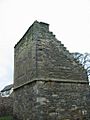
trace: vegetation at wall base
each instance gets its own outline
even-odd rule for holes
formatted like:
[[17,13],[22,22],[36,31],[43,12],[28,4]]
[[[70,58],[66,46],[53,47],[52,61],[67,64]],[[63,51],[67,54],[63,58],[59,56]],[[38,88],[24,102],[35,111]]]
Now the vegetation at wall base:
[[0,120],[13,120],[13,117],[11,116],[7,116],[3,117],[0,117]]

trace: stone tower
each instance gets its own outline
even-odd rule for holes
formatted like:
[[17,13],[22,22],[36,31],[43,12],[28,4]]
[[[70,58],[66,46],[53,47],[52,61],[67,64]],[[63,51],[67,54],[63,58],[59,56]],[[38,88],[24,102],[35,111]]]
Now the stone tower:
[[89,83],[87,77],[86,70],[76,61],[74,59],[70,53],[66,49],[62,43],[56,39],[52,32],[49,31],[49,24],[44,23],[36,21],[35,21],[18,43],[15,46],[15,53],[14,58],[15,56],[14,63],[15,61],[14,70],[15,68],[14,77],[14,116],[15,114],[17,120],[82,120],[86,119],[85,120],[89,118],[89,115],[87,107],[87,99],[86,94],[88,94],[88,89]]

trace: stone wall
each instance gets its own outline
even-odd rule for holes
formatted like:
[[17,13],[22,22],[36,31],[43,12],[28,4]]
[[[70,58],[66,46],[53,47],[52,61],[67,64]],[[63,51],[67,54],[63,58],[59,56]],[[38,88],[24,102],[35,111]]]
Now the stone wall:
[[88,107],[87,94],[89,94],[89,84],[86,71],[81,64],[74,60],[72,56],[69,52],[60,41],[58,41],[53,33],[49,31],[49,25],[45,23],[40,23],[36,21],[28,30],[18,43],[15,46],[14,73],[14,115],[16,118],[16,120],[69,120],[89,120],[89,114]]
[[16,90],[15,95],[15,106],[14,110],[17,117],[17,118],[21,118],[21,120],[89,120],[89,116],[87,108],[87,100],[86,96],[88,89],[88,85],[72,83],[64,83],[49,81],[35,81],[37,82],[32,82],[32,83],[20,88]]
[[89,119],[90,117],[90,84],[89,87],[89,93],[87,93],[86,97],[87,95],[87,102],[88,106],[87,107],[89,114]]
[[0,117],[3,116],[13,115],[13,97],[0,97]]
[[36,46],[35,41],[33,41],[32,35],[33,33],[32,26],[29,32],[27,32],[27,37],[25,36],[23,37],[15,48],[15,52],[14,57],[15,57],[14,61],[15,65],[14,68],[15,66],[14,70],[15,68],[14,77],[14,87],[20,86],[22,84],[26,83],[33,78],[36,77],[36,52],[35,54],[36,50],[35,51]]
[[75,81],[81,81],[88,82],[87,77],[86,71],[85,70],[80,64],[76,62],[69,52],[70,51],[67,51],[63,44],[58,40],[55,37],[52,32],[49,31],[49,25],[47,24],[36,22],[29,28],[29,29],[19,42],[17,44],[15,47],[15,57],[14,64],[15,62],[14,81],[14,87],[16,88],[28,82],[32,81],[32,79],[40,78],[44,78],[61,79],[72,79]]

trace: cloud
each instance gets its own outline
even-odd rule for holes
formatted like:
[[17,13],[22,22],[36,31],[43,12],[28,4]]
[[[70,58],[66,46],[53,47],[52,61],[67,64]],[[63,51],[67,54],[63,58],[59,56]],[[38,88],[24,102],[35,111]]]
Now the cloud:
[[12,83],[13,81],[13,54],[12,47],[9,47],[8,44],[3,44],[5,43],[1,44],[0,45],[0,90],[6,85]]
[[[9,64],[9,68],[7,64],[5,65],[5,63],[2,64],[0,64],[0,90],[5,86],[8,84],[14,83],[13,82],[13,69],[12,65]],[[7,59],[7,63],[9,62]]]
[[[4,86],[4,84],[7,84],[13,81],[13,72],[14,66],[13,68],[14,54],[14,46],[20,39],[34,21],[35,20],[37,20],[49,23],[50,25],[50,30],[53,31],[53,32],[59,40],[61,40],[64,45],[72,52],[78,51],[79,52],[88,52],[90,51],[90,47],[89,43],[90,39],[90,23],[88,28],[88,22],[87,22],[90,17],[90,9],[89,11],[88,6],[90,7],[90,1],[88,5],[87,0],[74,0],[76,1],[70,0],[48,0],[43,1],[41,0],[35,1],[37,0],[1,0],[0,3],[0,87]],[[88,15],[89,13],[89,17],[88,19]]]

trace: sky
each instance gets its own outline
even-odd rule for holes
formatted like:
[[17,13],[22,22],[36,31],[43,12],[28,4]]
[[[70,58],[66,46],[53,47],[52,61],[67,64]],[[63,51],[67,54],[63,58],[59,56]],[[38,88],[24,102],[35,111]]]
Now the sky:
[[70,52],[78,52],[83,53],[87,52],[90,53],[90,6],[90,0],[0,0],[0,90],[4,88],[3,87],[9,84],[13,83],[14,79],[14,47],[16,43],[17,43],[27,30],[32,23],[36,20],[48,23],[50,24],[50,31],[51,31],[55,34],[57,39],[61,41]]

